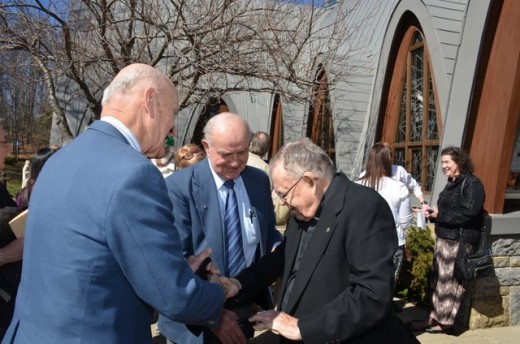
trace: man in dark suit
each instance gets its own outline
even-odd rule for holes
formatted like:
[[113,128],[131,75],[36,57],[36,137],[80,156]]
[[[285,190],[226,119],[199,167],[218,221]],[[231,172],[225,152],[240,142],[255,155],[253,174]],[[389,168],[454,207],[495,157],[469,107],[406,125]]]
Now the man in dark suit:
[[412,335],[394,314],[392,310],[393,281],[392,258],[397,248],[397,240],[392,213],[384,199],[375,191],[352,182],[342,173],[335,173],[332,161],[322,150],[308,139],[302,139],[285,145],[270,162],[270,169],[274,190],[291,209],[292,216],[288,224],[284,242],[271,254],[265,256],[260,261],[237,276],[243,288],[238,297],[246,298],[259,287],[270,284],[276,277],[283,276],[278,311],[272,310],[258,313],[250,319],[258,330],[270,329],[278,332],[282,336],[282,342],[326,343],[406,343],[415,341]]
[[[246,165],[251,132],[247,123],[238,115],[231,113],[222,113],[210,119],[205,127],[202,143],[207,155],[207,159],[174,173],[165,180],[174,206],[174,220],[181,238],[185,255],[195,254],[208,247],[212,248],[212,260],[222,273],[229,277],[234,277],[228,262],[229,255],[226,240],[230,233],[230,227],[225,225],[226,199],[230,192],[226,188],[226,182],[234,181],[233,190],[237,197],[241,238],[238,251],[242,257],[242,268],[249,265],[267,252],[277,243],[281,241],[281,236],[275,228],[275,221],[268,177],[263,171]],[[248,325],[247,319],[255,312],[251,301],[226,306],[233,311],[224,311],[219,327],[199,329],[188,328],[182,324],[174,322],[161,315],[159,319],[159,331],[172,343],[187,343],[238,342],[245,342],[246,338],[239,325],[239,319],[243,320],[242,324]],[[270,306],[266,287],[256,301],[264,307]]]
[[177,91],[171,81],[156,69],[142,64],[133,64],[121,70],[103,93],[101,120],[93,123],[85,132],[57,152],[45,165],[32,192],[26,229],[22,276],[13,319],[4,339],[5,343],[152,343],[151,330],[152,308],[178,321],[199,324],[213,324],[219,321],[225,291],[221,285],[204,282],[192,272],[200,262],[188,266],[182,252],[179,236],[173,225],[172,207],[162,175],[147,158],[164,156],[164,138],[174,130],[175,116],[178,109]]

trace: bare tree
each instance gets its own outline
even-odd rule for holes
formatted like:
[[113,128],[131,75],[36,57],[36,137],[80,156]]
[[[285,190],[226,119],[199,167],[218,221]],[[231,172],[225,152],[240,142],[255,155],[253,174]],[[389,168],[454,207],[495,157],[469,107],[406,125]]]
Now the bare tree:
[[[162,68],[179,88],[181,109],[196,104],[203,104],[211,97],[218,98],[229,92],[274,92],[295,100],[308,100],[313,89],[314,59],[320,51],[326,51],[325,61],[341,59],[339,48],[349,36],[349,11],[330,11],[330,7],[317,6],[321,1],[308,1],[303,6],[300,1],[280,0],[253,1],[247,0],[68,0],[4,0],[0,6],[0,51],[23,51],[30,54],[32,63],[38,67],[47,88],[49,100],[61,130],[71,138],[77,134],[67,122],[66,110],[78,97],[86,101],[84,120],[89,121],[99,116],[102,91],[115,74],[131,62],[141,62]],[[333,85],[344,76],[344,70],[339,69],[330,74],[329,84]]]
[[8,137],[15,142],[22,143],[30,143],[34,137],[34,129],[35,119],[43,110],[46,106],[46,93],[42,83],[40,70],[31,64],[31,56],[23,51],[9,51],[3,53],[0,57],[0,116],[5,120]]

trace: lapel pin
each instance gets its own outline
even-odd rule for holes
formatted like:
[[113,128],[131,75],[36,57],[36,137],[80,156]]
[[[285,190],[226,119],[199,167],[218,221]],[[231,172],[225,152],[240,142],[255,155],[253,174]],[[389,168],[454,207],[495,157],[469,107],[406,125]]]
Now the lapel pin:
[[330,227],[327,227],[326,231],[327,233],[330,232]]

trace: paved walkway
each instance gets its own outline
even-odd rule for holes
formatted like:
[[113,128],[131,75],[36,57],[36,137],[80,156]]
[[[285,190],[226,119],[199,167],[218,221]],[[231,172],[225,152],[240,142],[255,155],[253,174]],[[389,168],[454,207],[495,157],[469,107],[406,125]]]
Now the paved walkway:
[[[454,335],[440,334],[434,334],[423,332],[414,332],[417,338],[421,344],[507,344],[515,344],[520,343],[520,326],[515,326],[513,327],[503,327],[483,329],[473,330],[468,330],[462,333]],[[403,312],[397,315],[405,322],[406,322],[416,319],[423,319],[428,317],[428,312],[422,308],[416,307],[414,304],[408,303],[404,305]]]
[[[460,334],[455,335],[439,334],[434,334],[423,332],[414,332],[417,338],[421,344],[516,344],[520,343],[520,326],[504,327],[473,330],[468,330]],[[405,322],[417,319],[423,319],[428,316],[428,312],[422,308],[416,307],[414,304],[408,303],[404,305],[403,312],[397,315]],[[269,332],[264,333],[259,333],[256,338],[250,340],[250,344],[273,344],[277,343],[276,337]],[[162,336],[157,331],[154,323],[151,328],[154,335],[154,344],[162,344],[166,342]],[[389,343],[393,343],[391,340]]]

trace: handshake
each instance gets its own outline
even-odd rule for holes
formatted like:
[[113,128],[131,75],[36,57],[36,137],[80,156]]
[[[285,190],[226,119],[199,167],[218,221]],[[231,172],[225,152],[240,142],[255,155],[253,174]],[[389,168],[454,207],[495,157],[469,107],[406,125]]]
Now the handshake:
[[224,291],[225,298],[228,299],[236,296],[241,289],[241,285],[239,281],[235,279],[225,277],[220,275],[220,272],[211,262],[210,256],[212,252],[211,248],[208,248],[197,255],[191,256],[187,259],[188,264],[194,273],[203,279],[213,283],[220,284]]

